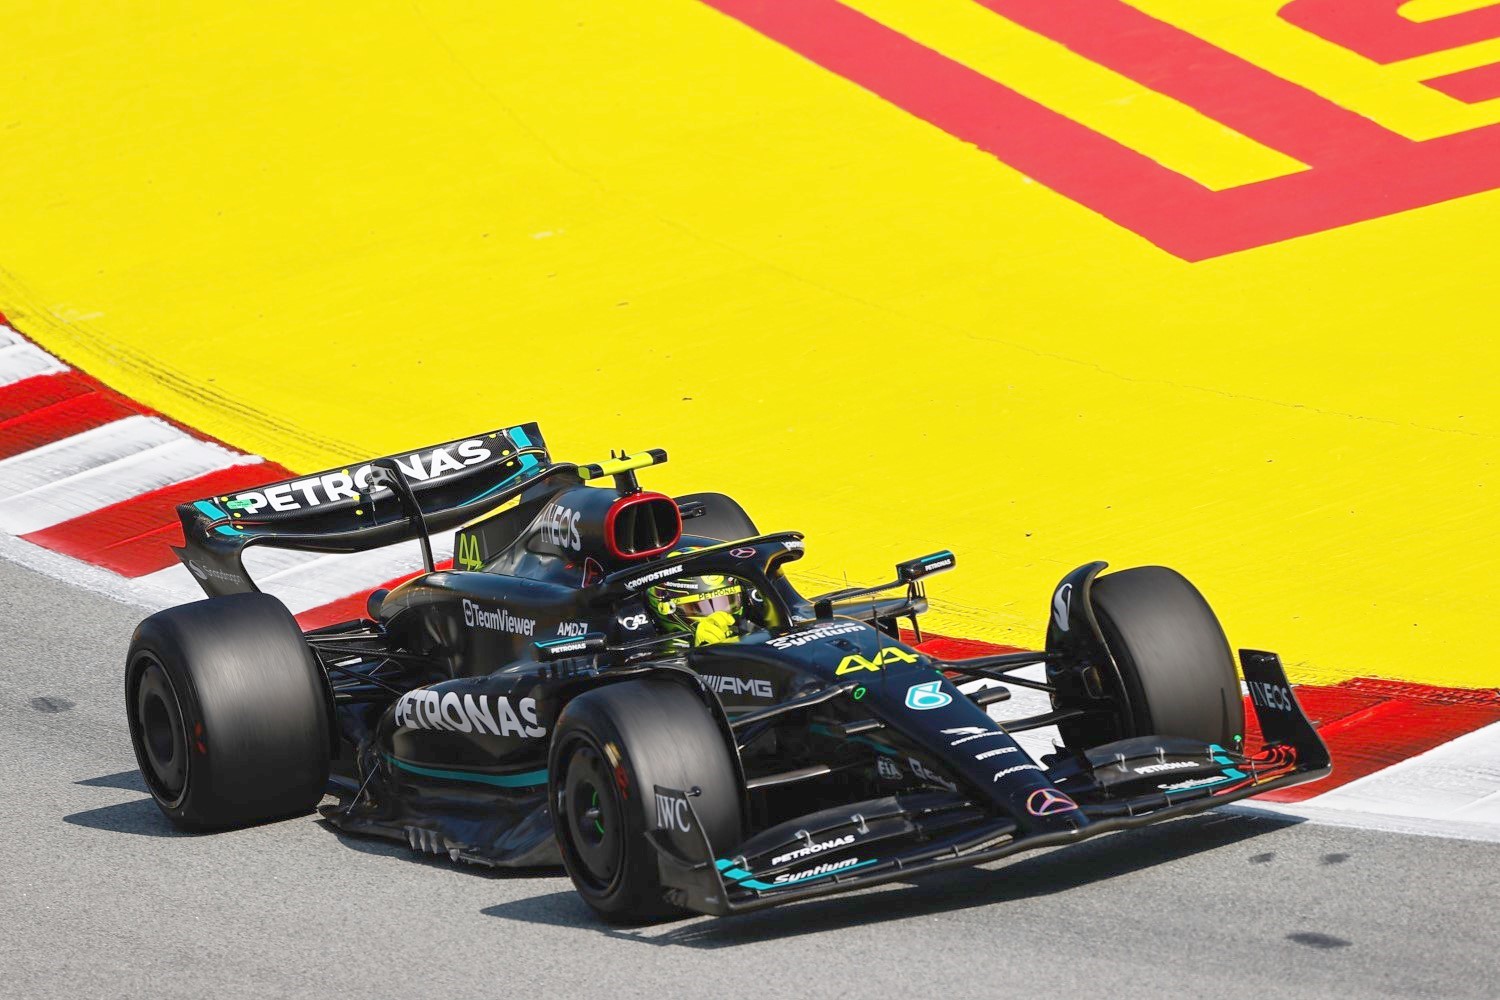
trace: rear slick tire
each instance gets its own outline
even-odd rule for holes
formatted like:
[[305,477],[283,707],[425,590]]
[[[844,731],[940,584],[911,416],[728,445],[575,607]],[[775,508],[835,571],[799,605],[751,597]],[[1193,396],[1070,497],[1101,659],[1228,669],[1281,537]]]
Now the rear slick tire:
[[137,627],[126,659],[125,698],[131,738],[140,770],[156,803],[175,826],[196,831],[236,828],[311,811],[325,792],[330,768],[330,711],[326,683],[294,618],[276,598],[258,593],[218,597],[158,612]]
[[1158,735],[1187,737],[1233,749],[1240,748],[1244,730],[1244,709],[1235,665],[1222,627],[1200,592],[1184,576],[1166,567],[1152,566],[1128,569],[1096,578],[1091,591],[1093,606],[1106,645],[1117,664],[1131,709],[1121,713],[1122,736]]

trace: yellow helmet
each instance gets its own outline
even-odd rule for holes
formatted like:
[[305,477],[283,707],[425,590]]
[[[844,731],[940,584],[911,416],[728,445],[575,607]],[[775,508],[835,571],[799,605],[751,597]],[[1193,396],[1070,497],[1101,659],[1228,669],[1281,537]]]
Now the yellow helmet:
[[[706,575],[673,579],[649,587],[646,592],[647,605],[658,622],[667,630],[693,633],[699,621],[717,612],[727,611],[739,620],[743,606],[743,587],[737,579],[721,575]],[[686,549],[670,554],[677,555],[693,549]]]

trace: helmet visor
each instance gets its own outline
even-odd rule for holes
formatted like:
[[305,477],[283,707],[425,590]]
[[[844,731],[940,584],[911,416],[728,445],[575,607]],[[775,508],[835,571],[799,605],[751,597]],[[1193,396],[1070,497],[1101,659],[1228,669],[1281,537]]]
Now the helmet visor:
[[705,618],[716,612],[725,611],[738,615],[742,605],[740,588],[736,587],[731,590],[722,590],[711,594],[701,595],[692,595],[674,598],[674,603],[676,610],[687,617],[693,619]]

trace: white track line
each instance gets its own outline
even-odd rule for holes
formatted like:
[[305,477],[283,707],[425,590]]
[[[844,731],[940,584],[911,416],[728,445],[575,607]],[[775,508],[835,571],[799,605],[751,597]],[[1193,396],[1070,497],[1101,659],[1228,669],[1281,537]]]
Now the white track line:
[[1375,812],[1452,823],[1478,823],[1500,826],[1500,722],[1459,737],[1423,753],[1356,780],[1320,797],[1319,806],[1351,812]]
[[[1010,685],[1011,698],[987,707],[987,713],[998,722],[1043,714],[1053,709],[1048,693],[1014,685]],[[1014,739],[1033,760],[1039,763],[1042,756],[1054,752],[1061,739],[1057,726],[1050,726],[1014,734]],[[972,680],[958,683],[959,691],[970,693],[993,687],[1003,686],[1001,682],[990,680]],[[1045,680],[1045,666],[1039,662],[1014,672],[1018,678],[1039,681]]]
[[[266,577],[252,575],[262,590],[280,599],[296,614],[358,593],[421,568],[420,552],[415,541],[379,550],[345,555],[296,554],[297,565]],[[204,599],[206,595],[187,569],[178,564],[136,579],[130,579],[0,532],[0,557],[148,612]],[[434,558],[439,560],[451,557],[451,543],[433,538]]]
[[[258,581],[274,573],[298,565],[312,562],[318,558],[318,554],[284,549],[276,549],[262,545],[252,545],[243,550],[242,561],[251,579]],[[177,562],[172,565],[139,578],[147,587],[158,591],[182,594],[178,601],[201,599],[204,595],[196,580]]]
[[[244,563],[248,573],[262,591],[278,598],[294,613],[301,613],[370,589],[387,581],[421,569],[420,550],[416,541],[365,552],[346,554],[324,554],[272,549],[264,546],[250,546],[245,550]],[[138,579],[147,594],[171,596],[161,607],[202,599],[204,595],[194,578],[180,565],[174,565]],[[451,557],[452,539],[434,538],[432,542],[435,561]]]
[[0,500],[10,498],[169,443],[194,439],[159,418],[136,415],[110,422],[15,455],[0,461]]
[[[112,572],[1,532],[0,533],[0,557],[43,574],[108,598],[152,612],[187,600],[200,599],[204,596],[200,588],[193,584],[193,595],[186,597],[150,584],[146,578],[131,580]],[[183,577],[192,582],[186,570],[178,567]]]
[[[412,541],[379,549],[350,554],[323,555],[312,561],[261,577],[256,577],[256,583],[263,590],[278,597],[296,614],[369,589],[391,579],[419,570],[422,566],[418,543]],[[452,538],[432,538],[434,560],[441,560],[452,557]]]
[[321,553],[289,549],[280,549],[265,545],[251,545],[245,547],[241,554],[242,563],[252,580],[260,581],[295,567],[311,563],[322,557]]
[[1250,799],[1220,808],[1227,812],[1251,815],[1268,813],[1299,818],[1320,824],[1415,836],[1424,836],[1495,843],[1500,843],[1500,824],[1427,818],[1358,810],[1343,810],[1322,807],[1321,802],[1332,792],[1302,802],[1289,804],[1268,803]]
[[155,611],[177,605],[205,599],[206,595],[197,581],[181,563],[175,561],[168,567],[125,582],[127,586],[139,587],[142,593],[155,599],[139,602]]
[[178,438],[60,479],[0,501],[0,529],[21,536],[92,512],[165,486],[185,481],[234,465],[260,461],[257,457],[240,454],[177,432]]
[[8,327],[0,324],[0,388],[30,377],[67,371],[68,367],[60,361],[26,341]]

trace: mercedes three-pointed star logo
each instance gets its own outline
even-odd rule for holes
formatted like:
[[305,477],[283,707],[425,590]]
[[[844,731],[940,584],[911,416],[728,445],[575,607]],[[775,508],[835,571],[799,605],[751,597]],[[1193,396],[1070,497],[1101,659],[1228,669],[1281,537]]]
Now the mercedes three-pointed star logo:
[[1033,792],[1027,799],[1027,809],[1033,816],[1044,816],[1078,809],[1077,804],[1066,795],[1053,789],[1044,788]]

